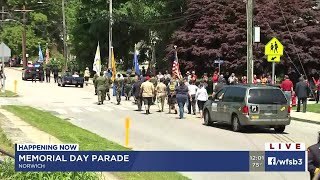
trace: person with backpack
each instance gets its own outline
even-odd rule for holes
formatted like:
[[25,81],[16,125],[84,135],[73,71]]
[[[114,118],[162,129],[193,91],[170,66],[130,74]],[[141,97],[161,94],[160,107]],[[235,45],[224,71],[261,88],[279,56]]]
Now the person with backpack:
[[177,114],[176,103],[177,103],[176,100],[176,95],[175,90],[177,86],[176,80],[172,79],[168,85],[167,86],[168,103],[169,107],[169,114],[171,114],[171,110],[174,110],[175,112],[175,114]]

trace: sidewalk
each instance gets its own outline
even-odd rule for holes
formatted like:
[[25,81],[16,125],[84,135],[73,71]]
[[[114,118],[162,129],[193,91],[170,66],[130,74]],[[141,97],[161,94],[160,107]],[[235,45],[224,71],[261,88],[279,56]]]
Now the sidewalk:
[[[34,143],[39,144],[62,144],[62,142],[55,137],[34,127],[20,119],[20,118],[16,116],[12,113],[0,108],[0,128],[2,128],[6,135],[9,140],[14,144]],[[106,172],[103,172],[98,175],[102,175],[101,179],[113,180],[117,180],[119,179],[110,173]]]
[[320,114],[318,113],[308,112],[304,113],[300,112],[296,112],[296,110],[292,110],[291,113],[291,119],[294,120],[304,122],[316,124],[320,124]]

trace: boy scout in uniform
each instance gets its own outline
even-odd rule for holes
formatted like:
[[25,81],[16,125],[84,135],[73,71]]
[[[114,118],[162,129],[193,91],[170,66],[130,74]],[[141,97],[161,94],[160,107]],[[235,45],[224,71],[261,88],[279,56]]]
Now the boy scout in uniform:
[[99,77],[95,80],[95,86],[97,87],[98,101],[98,105],[99,105],[103,104],[103,100],[104,101],[106,97],[105,98],[106,92],[106,87],[107,81],[106,77],[103,76],[103,73],[101,73]]
[[95,90],[95,95],[97,95],[97,87],[95,82],[96,80],[99,76],[97,72],[95,72],[95,74],[93,78],[93,82]]
[[112,83],[112,81],[110,77],[106,76],[105,79],[106,77],[106,92],[105,90],[107,97],[108,95],[108,99],[110,102],[110,90]]
[[123,84],[123,80],[121,79],[121,75],[119,74],[117,74],[117,77],[114,81],[114,83],[116,87],[116,93],[117,105],[120,105],[121,100],[121,96]]
[[128,100],[129,100],[131,96],[132,82],[130,76],[129,78],[129,74],[128,77],[125,78],[124,83],[124,93],[127,101]]
[[[150,81],[154,86],[155,88],[157,86],[158,78],[157,80],[156,76],[153,76],[150,80]],[[154,97],[152,99],[152,104],[153,106],[156,100],[156,96],[157,98],[156,93],[154,93]]]

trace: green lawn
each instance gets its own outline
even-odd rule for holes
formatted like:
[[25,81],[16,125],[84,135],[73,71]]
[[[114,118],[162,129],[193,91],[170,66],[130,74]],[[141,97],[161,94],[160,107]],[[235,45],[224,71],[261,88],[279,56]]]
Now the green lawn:
[[[6,135],[0,127],[0,148],[3,150],[12,154],[14,154],[14,146],[11,142],[7,137]],[[0,120],[0,124],[1,126],[1,122]]]
[[15,93],[11,91],[7,90],[4,92],[0,91],[0,97],[18,97],[18,94]]
[[[19,106],[10,105],[6,106],[1,106],[5,109],[11,112],[33,126],[45,132],[54,136],[64,143],[72,143],[79,144],[81,150],[99,150],[125,151],[130,150],[118,144],[108,140],[98,135],[74,125],[67,121],[57,117],[48,112],[43,111],[27,106]],[[148,179],[157,180],[171,180],[169,179],[178,180],[183,180],[190,179],[180,174],[173,172],[132,172],[128,173],[124,172],[115,172],[117,173],[112,173],[121,179],[140,180]]]
[[[309,112],[320,113],[320,104],[307,104],[307,112]],[[293,110],[296,110],[296,107],[293,107]],[[300,107],[301,109],[299,110],[302,110],[302,106]]]

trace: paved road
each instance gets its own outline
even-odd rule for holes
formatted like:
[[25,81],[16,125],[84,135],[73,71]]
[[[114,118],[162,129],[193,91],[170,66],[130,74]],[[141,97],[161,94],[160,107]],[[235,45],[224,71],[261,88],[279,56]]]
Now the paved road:
[[[13,80],[18,80],[18,92],[22,97],[12,99],[0,100],[0,104],[29,104],[52,112],[56,114],[70,119],[70,122],[82,127],[120,144],[124,144],[124,119],[129,115],[132,119],[132,127],[130,130],[130,146],[136,150],[260,150],[264,151],[264,142],[305,142],[307,146],[313,144],[316,140],[316,133],[320,129],[318,125],[310,124],[294,121],[287,128],[285,134],[275,134],[272,130],[258,129],[249,130],[247,133],[238,133],[232,132],[228,126],[223,126],[207,127],[202,125],[202,119],[192,115],[187,115],[187,118],[182,120],[177,119],[177,115],[156,112],[157,108],[153,106],[151,111],[152,115],[146,115],[141,112],[135,112],[136,106],[130,101],[122,101],[122,106],[116,106],[114,98],[101,106],[96,105],[97,98],[93,93],[93,86],[85,86],[84,88],[66,87],[59,87],[53,83],[35,83],[21,80],[21,72],[14,70],[7,70],[7,88],[13,90]],[[193,179],[199,179],[203,180],[210,179],[294,179],[300,180],[309,178],[308,173],[182,173]]]

